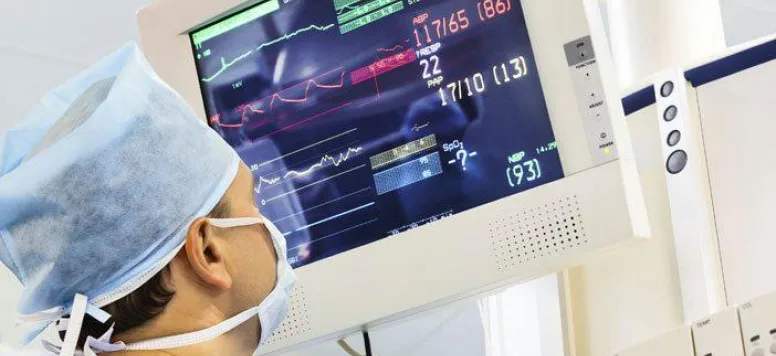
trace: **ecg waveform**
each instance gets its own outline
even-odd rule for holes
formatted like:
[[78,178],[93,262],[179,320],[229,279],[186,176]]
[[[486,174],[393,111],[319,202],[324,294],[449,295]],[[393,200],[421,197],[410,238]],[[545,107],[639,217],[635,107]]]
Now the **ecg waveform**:
[[247,123],[249,119],[247,116],[249,112],[256,114],[263,114],[267,113],[263,110],[254,108],[250,106],[246,106],[242,108],[241,119],[240,123],[228,124],[222,123],[220,117],[218,114],[211,117],[209,121],[211,125],[216,125],[222,128],[229,128],[236,129],[241,128]]
[[[300,104],[307,102],[309,99],[310,90],[314,88],[321,89],[326,89],[330,90],[343,88],[345,84],[345,70],[340,73],[338,82],[332,83],[320,83],[319,79],[342,68],[338,68],[306,81],[278,92],[249,104],[244,105],[238,108],[242,122],[245,123],[249,121],[249,115],[256,114],[264,114],[273,110],[276,101],[287,103]],[[301,86],[305,85],[304,95],[300,98],[290,98],[283,95],[284,92],[288,92]],[[268,98],[269,100],[268,109],[257,108],[256,105],[265,105]]]
[[221,57],[221,69],[220,69],[210,77],[204,77],[200,80],[204,82],[211,82],[235,65],[248,57],[254,53],[259,51],[267,47],[281,42],[310,31],[316,31],[323,32],[327,31],[335,26],[333,23],[325,26],[313,25],[299,29],[293,32],[261,44],[256,49],[248,51],[240,56],[228,62],[224,57]]
[[282,176],[271,178],[265,178],[259,175],[258,183],[255,189],[256,193],[260,194],[263,187],[266,186],[272,186],[291,179],[308,176],[318,170],[331,166],[338,167],[343,164],[363,150],[363,147],[349,147],[347,151],[339,153],[338,155],[332,156],[327,154],[322,157],[319,162],[304,170],[298,171],[294,170],[290,170]]

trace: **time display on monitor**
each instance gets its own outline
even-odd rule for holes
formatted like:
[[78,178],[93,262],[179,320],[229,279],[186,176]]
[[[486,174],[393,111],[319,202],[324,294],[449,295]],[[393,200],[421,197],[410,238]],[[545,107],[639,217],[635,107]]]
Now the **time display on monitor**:
[[271,0],[254,6],[190,34],[209,125],[235,149],[254,174],[256,202],[263,214],[277,225],[288,241],[290,263],[297,268],[385,238],[400,238],[400,233],[562,178],[563,172],[520,0]]

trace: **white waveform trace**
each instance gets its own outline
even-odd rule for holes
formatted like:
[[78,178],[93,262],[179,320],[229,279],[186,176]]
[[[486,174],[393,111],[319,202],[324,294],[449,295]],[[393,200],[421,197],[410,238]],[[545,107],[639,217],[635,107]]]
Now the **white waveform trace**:
[[260,194],[263,186],[266,185],[274,185],[278,183],[282,180],[282,177],[278,177],[269,179],[259,176],[258,181],[259,179],[259,181],[254,190],[258,194]]
[[291,179],[308,176],[318,170],[331,166],[338,167],[346,162],[354,156],[361,152],[364,148],[359,146],[360,147],[349,147],[347,151],[338,154],[334,156],[327,154],[322,157],[319,162],[304,170],[299,171],[295,170],[290,170],[282,176],[271,178],[266,178],[262,176],[258,176],[258,183],[255,189],[256,193],[260,194],[263,187],[266,186],[272,186]]
[[421,125],[422,124],[415,124],[411,130],[416,132],[420,132],[423,129],[428,128],[426,127],[430,126],[431,122],[430,121],[426,123]]

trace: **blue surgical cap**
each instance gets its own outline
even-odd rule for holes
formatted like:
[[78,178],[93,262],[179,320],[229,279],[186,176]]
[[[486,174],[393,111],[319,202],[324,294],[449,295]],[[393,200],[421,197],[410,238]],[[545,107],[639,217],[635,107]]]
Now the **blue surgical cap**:
[[95,307],[102,307],[131,293],[160,271],[182,247],[187,230],[194,219],[208,214],[221,199],[236,175],[239,159],[235,152],[193,112],[184,100],[155,74],[135,44],[129,44],[46,96],[21,125],[0,136],[0,261],[9,268],[25,287],[18,311],[27,315],[58,309],[66,313],[77,293],[87,296]]

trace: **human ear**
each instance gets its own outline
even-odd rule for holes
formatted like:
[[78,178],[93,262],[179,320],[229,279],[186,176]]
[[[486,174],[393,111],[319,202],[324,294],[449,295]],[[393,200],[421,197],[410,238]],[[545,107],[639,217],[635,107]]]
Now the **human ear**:
[[208,223],[207,218],[202,217],[195,220],[191,225],[187,233],[186,238],[185,249],[189,265],[192,271],[200,280],[204,284],[220,290],[228,290],[232,284],[232,277],[226,266],[226,250],[222,240],[216,234],[216,229]]

